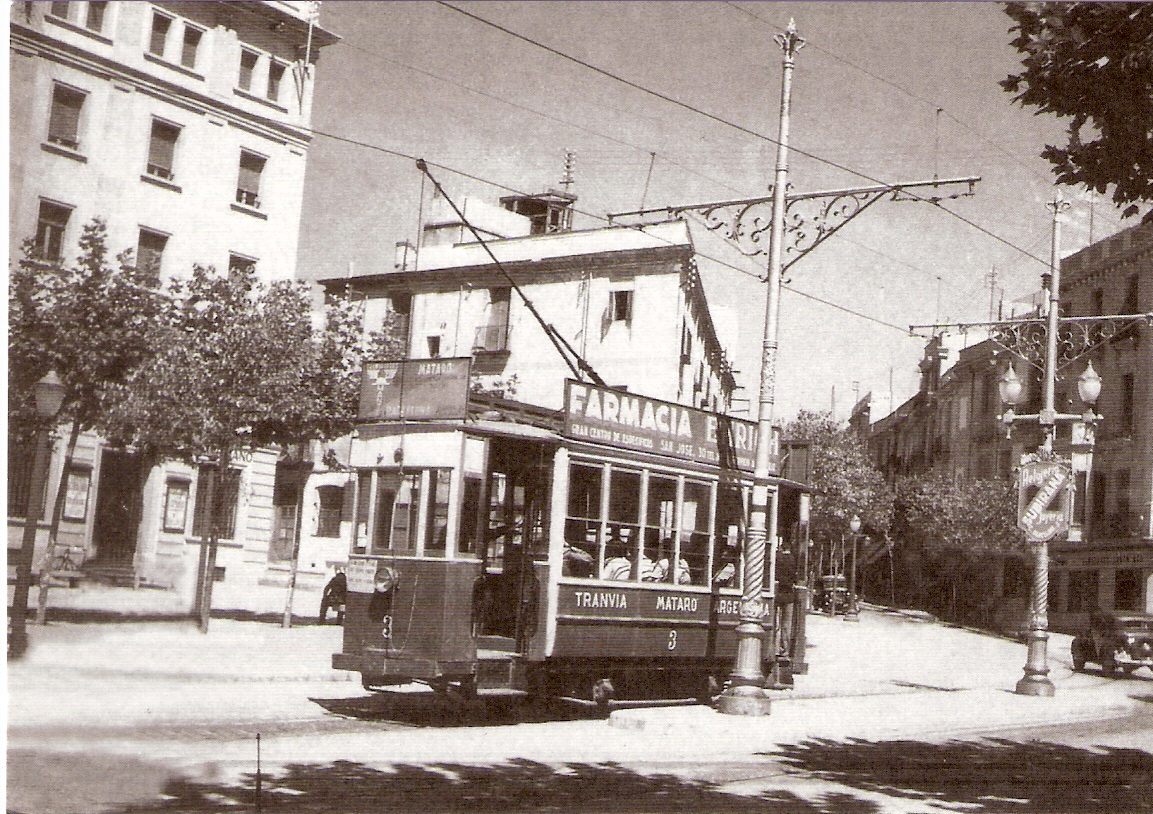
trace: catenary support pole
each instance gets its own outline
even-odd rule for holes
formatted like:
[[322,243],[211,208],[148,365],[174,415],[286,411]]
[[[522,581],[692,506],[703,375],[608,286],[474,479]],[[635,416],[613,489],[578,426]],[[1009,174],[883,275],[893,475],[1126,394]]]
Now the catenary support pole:
[[764,333],[762,349],[761,378],[753,491],[744,546],[744,583],[737,634],[738,648],[734,670],[730,676],[730,684],[718,701],[718,710],[725,714],[761,716],[770,714],[770,698],[764,687],[762,663],[765,635],[762,593],[765,567],[770,465],[778,340],[779,305],[788,166],[788,141],[791,82],[795,55],[804,44],[791,19],[787,31],[773,38],[784,52],[777,156],[774,184]]

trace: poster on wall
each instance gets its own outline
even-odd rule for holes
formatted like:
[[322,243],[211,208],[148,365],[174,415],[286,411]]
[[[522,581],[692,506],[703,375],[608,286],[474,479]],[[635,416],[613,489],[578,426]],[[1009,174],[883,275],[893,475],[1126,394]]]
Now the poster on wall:
[[73,469],[68,474],[66,493],[63,517],[69,520],[85,520],[87,515],[88,499],[91,476],[91,472],[86,469]]

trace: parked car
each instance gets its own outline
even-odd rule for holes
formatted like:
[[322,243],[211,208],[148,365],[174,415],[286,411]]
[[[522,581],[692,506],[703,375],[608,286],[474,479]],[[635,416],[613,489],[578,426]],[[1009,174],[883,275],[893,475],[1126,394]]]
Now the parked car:
[[1090,615],[1089,631],[1075,637],[1070,645],[1074,670],[1081,670],[1087,662],[1099,664],[1106,674],[1114,674],[1119,667],[1127,674],[1143,666],[1153,669],[1153,614],[1124,612],[1098,612]]

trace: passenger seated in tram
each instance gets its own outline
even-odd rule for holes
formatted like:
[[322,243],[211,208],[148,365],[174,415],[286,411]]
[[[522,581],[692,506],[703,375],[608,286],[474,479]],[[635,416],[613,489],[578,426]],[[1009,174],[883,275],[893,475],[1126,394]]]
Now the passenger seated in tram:
[[605,556],[604,565],[601,572],[601,579],[626,581],[633,578],[633,563],[630,557],[631,551],[629,543],[631,529],[622,529],[614,526],[610,533],[610,537],[605,546]]
[[738,565],[741,554],[739,543],[735,532],[730,532],[729,536],[720,540],[722,544],[717,547],[713,585],[717,587],[738,587]]
[[562,560],[562,575],[581,578],[588,578],[594,576],[595,566],[595,559],[586,549],[577,546],[575,542],[585,543],[586,534],[582,533],[580,521],[568,520],[565,527],[565,536]]
[[[666,537],[661,543],[658,554],[668,556],[659,556],[655,563],[650,562],[647,557],[642,557],[642,581],[673,582],[673,577],[670,561],[674,548],[673,539]],[[675,580],[677,584],[691,584],[692,580],[690,572],[689,563],[683,557],[678,560],[678,572]],[[649,562],[649,569],[645,571],[645,562]]]

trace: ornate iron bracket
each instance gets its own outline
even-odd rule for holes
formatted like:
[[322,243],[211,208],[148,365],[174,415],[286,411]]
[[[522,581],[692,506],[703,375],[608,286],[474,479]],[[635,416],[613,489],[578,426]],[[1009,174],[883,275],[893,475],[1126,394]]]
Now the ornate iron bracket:
[[[1059,371],[1127,330],[1144,322],[1153,325],[1153,314],[1143,314],[1060,318],[1057,341],[1056,371]],[[995,344],[1021,358],[1043,372],[1046,352],[1047,326],[1044,319],[1031,319],[987,324],[990,330],[990,338]]]
[[[784,263],[781,270],[786,270],[875,202],[888,195],[894,200],[939,203],[943,200],[971,195],[979,176],[904,183],[786,195]],[[753,257],[768,254],[773,200],[771,196],[609,214],[610,223],[620,217],[660,214],[675,218],[687,214],[699,218],[708,229],[719,234],[746,256]],[[915,188],[952,186],[966,184],[967,190],[942,196],[901,193]]]

